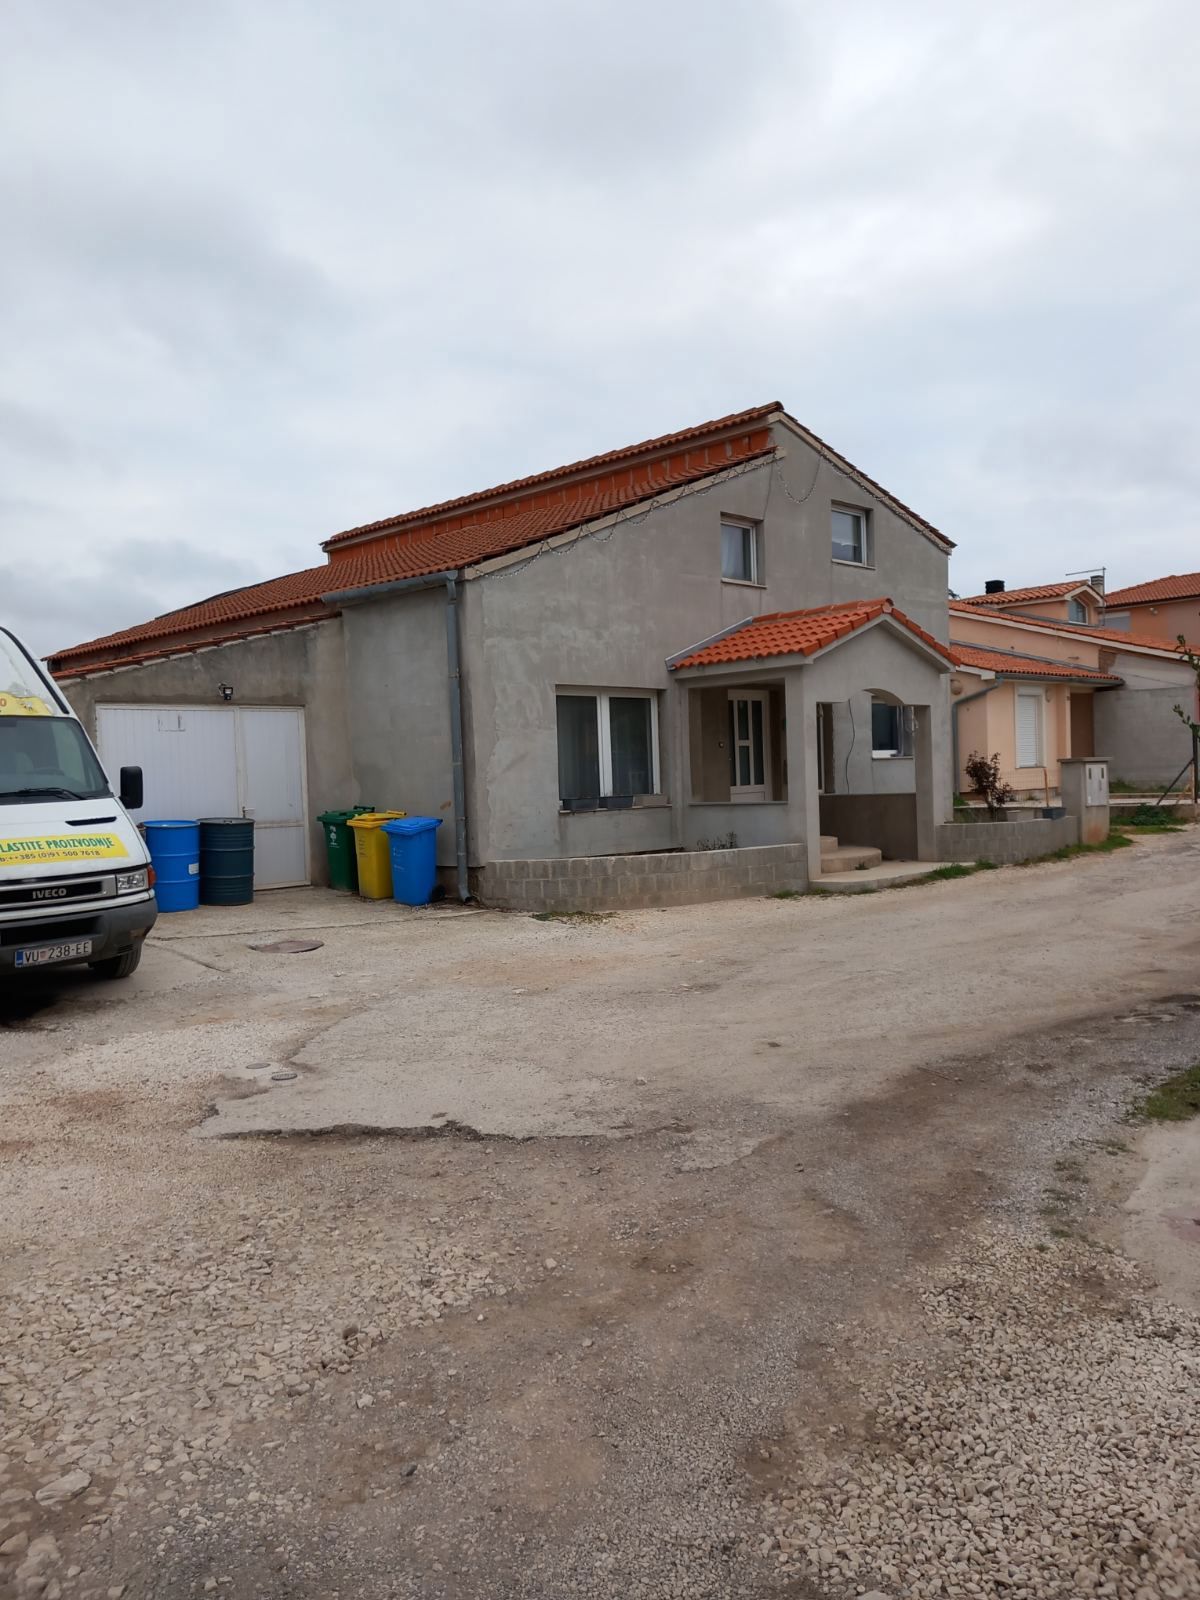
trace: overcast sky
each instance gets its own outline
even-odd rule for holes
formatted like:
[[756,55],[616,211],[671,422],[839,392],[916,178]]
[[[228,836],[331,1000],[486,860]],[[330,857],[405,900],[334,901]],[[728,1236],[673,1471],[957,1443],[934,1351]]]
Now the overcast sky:
[[318,540],[342,528],[775,398],[958,542],[950,581],[965,594],[997,575],[1015,585],[1107,565],[1111,586],[1200,566],[1198,371],[1200,11],[1193,0],[813,3],[797,0],[448,0],[421,8],[391,0],[4,0],[0,24],[0,616],[49,651],[232,586],[321,561]]

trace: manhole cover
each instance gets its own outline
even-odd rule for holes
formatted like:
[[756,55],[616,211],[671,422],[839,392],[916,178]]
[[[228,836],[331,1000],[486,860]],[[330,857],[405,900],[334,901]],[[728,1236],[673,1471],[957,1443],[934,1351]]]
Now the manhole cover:
[[271,1073],[271,1080],[278,1082],[289,1081],[295,1079],[298,1075],[295,1071],[287,1070],[279,1070]]
[[248,946],[252,950],[264,953],[279,953],[292,954],[303,953],[323,948],[323,941],[310,941],[295,939],[287,939],[280,941],[262,944],[252,944]]
[[265,1062],[257,1062],[249,1064],[246,1070],[256,1072],[269,1069],[273,1063]]

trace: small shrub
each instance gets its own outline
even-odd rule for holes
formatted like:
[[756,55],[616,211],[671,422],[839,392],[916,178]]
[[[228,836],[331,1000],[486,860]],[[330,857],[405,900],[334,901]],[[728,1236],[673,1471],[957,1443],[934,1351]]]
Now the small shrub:
[[737,832],[731,831],[728,835],[718,836],[713,839],[702,839],[697,842],[696,850],[704,852],[738,848]]
[[993,819],[1000,815],[1004,806],[1015,797],[1015,791],[1001,776],[1000,759],[998,751],[989,758],[974,750],[967,758],[965,769],[974,791],[984,800],[989,817]]

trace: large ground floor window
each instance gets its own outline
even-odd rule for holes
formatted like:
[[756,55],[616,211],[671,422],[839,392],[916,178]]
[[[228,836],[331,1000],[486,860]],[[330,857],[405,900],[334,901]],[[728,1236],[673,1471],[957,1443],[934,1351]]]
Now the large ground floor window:
[[605,798],[630,798],[658,793],[658,737],[657,694],[652,691],[590,691],[560,690],[556,697],[560,802],[577,809]]

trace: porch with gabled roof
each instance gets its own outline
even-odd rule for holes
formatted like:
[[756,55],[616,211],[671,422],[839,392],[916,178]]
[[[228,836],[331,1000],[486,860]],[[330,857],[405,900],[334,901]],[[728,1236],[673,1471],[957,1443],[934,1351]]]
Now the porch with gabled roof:
[[[680,765],[689,782],[683,826],[686,846],[731,840],[750,845],[805,844],[810,882],[832,869],[868,868],[880,859],[936,861],[936,828],[946,808],[941,795],[945,765],[942,679],[952,665],[947,649],[883,597],[755,617],[677,654],[667,663],[685,695],[681,716],[687,753]],[[887,782],[876,775],[873,749],[870,786],[850,780],[852,743],[838,785],[836,710],[866,696],[896,731],[895,746],[878,757],[893,764]],[[859,853],[860,861],[833,855],[844,845]]]

